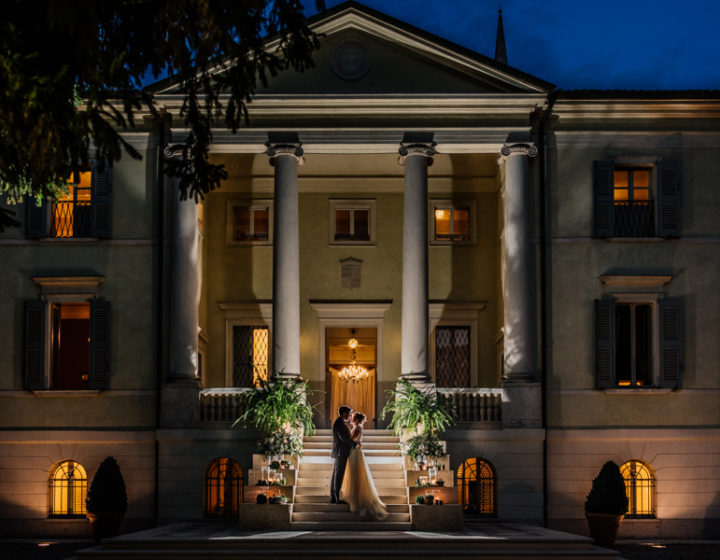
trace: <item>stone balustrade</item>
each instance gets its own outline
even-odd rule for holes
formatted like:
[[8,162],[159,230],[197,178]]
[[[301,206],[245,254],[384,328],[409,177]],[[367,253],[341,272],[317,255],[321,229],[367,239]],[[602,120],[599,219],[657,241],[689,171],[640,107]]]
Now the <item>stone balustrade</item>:
[[502,389],[478,388],[437,388],[438,395],[444,397],[447,407],[455,412],[458,423],[478,423],[494,425],[500,425],[502,421]]
[[222,423],[233,422],[239,417],[242,412],[239,403],[239,396],[244,392],[251,390],[250,388],[210,388],[200,390],[199,400],[200,412],[200,422],[205,423]]

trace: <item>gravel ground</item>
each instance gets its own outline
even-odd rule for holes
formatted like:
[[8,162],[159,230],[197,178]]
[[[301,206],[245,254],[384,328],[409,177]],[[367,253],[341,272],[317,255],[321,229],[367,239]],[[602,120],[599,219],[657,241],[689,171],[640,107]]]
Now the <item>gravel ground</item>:
[[[620,556],[625,560],[720,560],[720,540],[712,543],[650,543],[627,543],[619,544],[615,548],[620,551]],[[65,540],[33,541],[0,541],[0,559],[5,560],[62,560],[73,557],[77,550],[94,546],[94,541]]]

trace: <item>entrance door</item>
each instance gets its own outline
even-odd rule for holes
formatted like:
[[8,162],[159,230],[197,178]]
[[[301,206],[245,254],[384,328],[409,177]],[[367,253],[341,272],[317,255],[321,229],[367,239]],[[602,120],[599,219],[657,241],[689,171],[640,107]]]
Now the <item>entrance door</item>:
[[[376,390],[377,328],[351,328],[326,328],[326,385],[329,389],[326,401],[327,410],[326,417],[330,419],[330,425],[337,416],[337,408],[342,405],[348,405],[354,410],[364,413],[367,418],[366,428],[374,428]],[[357,382],[347,381],[341,378],[339,374],[344,367],[349,366],[353,363],[353,349],[349,343],[353,338],[357,341],[354,359],[356,365],[366,369],[369,375],[364,379]]]

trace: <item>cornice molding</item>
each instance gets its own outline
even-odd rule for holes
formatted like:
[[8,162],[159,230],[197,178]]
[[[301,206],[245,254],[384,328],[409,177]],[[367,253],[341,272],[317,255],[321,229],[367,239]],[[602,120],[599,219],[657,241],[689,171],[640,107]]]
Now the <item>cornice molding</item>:
[[628,120],[649,119],[720,119],[720,101],[716,99],[678,99],[674,100],[642,99],[559,99],[553,106],[553,115],[562,120],[590,120],[594,119],[613,120],[624,119]]

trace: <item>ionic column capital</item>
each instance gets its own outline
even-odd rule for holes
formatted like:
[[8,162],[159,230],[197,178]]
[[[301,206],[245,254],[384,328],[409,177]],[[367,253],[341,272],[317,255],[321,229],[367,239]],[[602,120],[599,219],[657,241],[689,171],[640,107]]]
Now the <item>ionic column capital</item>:
[[273,143],[267,142],[266,144],[267,148],[266,153],[270,158],[270,164],[275,165],[276,160],[279,156],[286,155],[294,157],[300,166],[305,162],[303,157],[304,152],[301,146],[302,142],[292,143]]
[[537,148],[534,144],[530,143],[517,143],[515,144],[508,144],[502,147],[501,151],[502,157],[501,159],[503,159],[513,155],[523,155],[531,157],[535,157],[538,152]]
[[436,154],[435,146],[436,142],[426,143],[409,143],[401,142],[399,150],[399,154],[398,162],[400,165],[404,165],[408,157],[416,155],[420,155],[425,157],[428,166],[432,165],[433,160],[432,156]]

